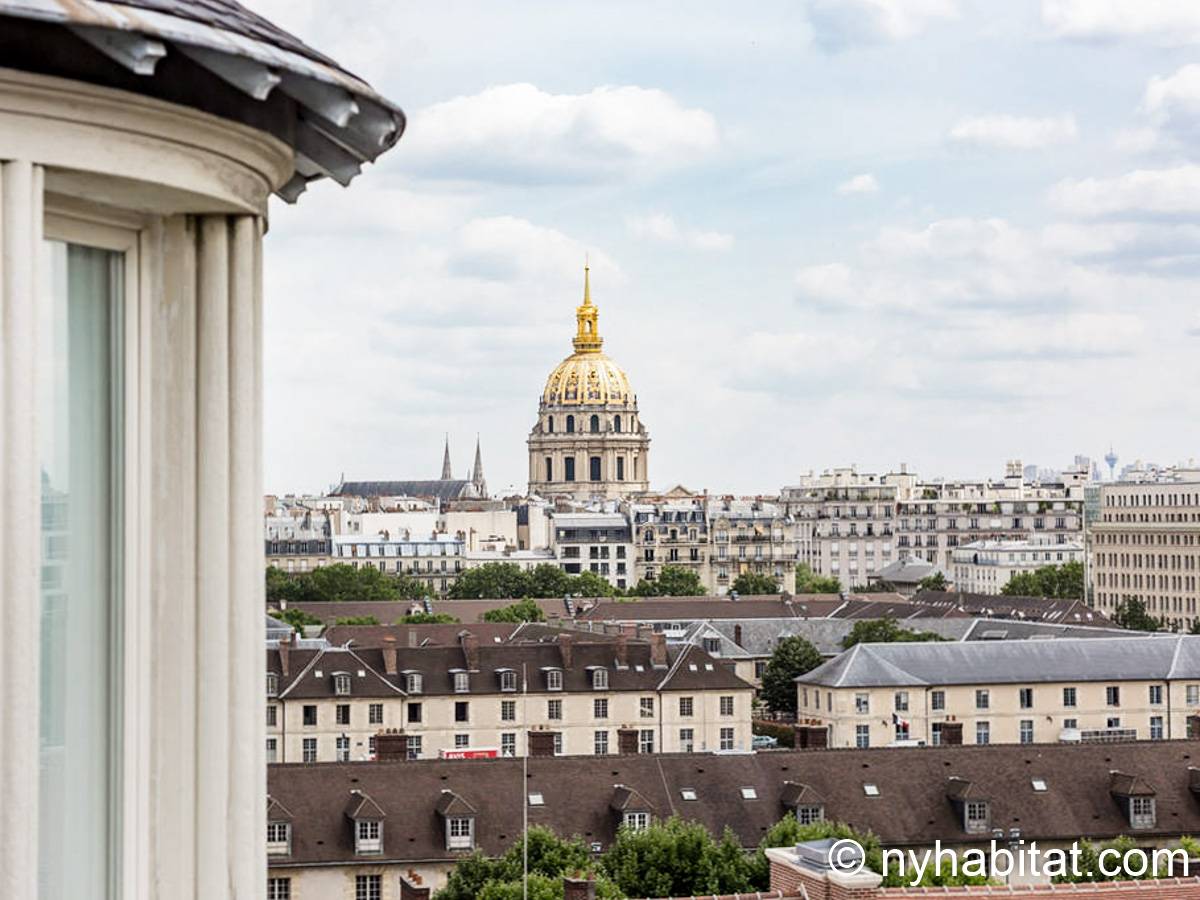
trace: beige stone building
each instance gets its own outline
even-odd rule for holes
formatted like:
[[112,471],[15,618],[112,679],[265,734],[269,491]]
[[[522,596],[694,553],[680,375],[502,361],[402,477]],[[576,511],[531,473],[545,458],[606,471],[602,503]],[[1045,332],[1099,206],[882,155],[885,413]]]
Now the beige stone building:
[[902,466],[899,472],[883,474],[859,473],[852,467],[807,477],[781,491],[781,503],[797,521],[798,559],[822,575],[838,577],[847,589],[868,584],[872,576],[895,560],[919,559],[950,572],[956,547],[982,540],[1020,540],[1044,536],[1056,544],[1078,539],[1082,529],[1083,488],[1088,476],[1087,469],[1069,468],[1058,482],[1027,483],[1020,460],[1006,463],[1005,478],[974,481],[923,481]]
[[392,534],[385,532],[378,535],[357,535],[335,536],[332,541],[334,563],[350,564],[354,568],[371,566],[387,574],[405,574],[422,581],[434,595],[445,595],[465,568],[464,542],[456,537],[438,532],[421,535],[406,533]]
[[623,505],[623,511],[630,521],[633,537],[633,573],[631,585],[643,579],[653,580],[665,565],[675,566],[695,573],[711,592],[716,593],[711,564],[712,549],[708,524],[707,497],[690,494],[680,489],[669,496],[642,499]]
[[267,652],[267,757],[274,762],[354,761],[373,758],[379,734],[402,735],[410,758],[539,755],[612,755],[634,753],[741,751],[750,749],[752,686],[738,678],[732,669],[695,646],[668,647],[662,634],[648,642],[625,639],[593,641],[567,634],[549,643],[483,644],[473,634],[464,631],[457,646],[297,649],[284,645]]
[[789,593],[795,590],[795,567],[797,560],[797,523],[779,503],[760,499],[741,499],[723,498],[709,501],[709,526],[711,538],[711,563],[715,593],[723,594],[729,591],[740,574],[752,572],[771,576],[780,584],[782,591]]
[[863,747],[921,742],[928,744],[994,744],[1176,739],[1199,733],[1192,717],[1200,716],[1200,636],[1160,636],[951,643],[860,644],[797,679],[799,721],[826,731],[829,747]]
[[1091,593],[1097,608],[1111,616],[1122,602],[1141,600],[1150,615],[1163,618],[1173,628],[1187,628],[1197,621],[1200,596],[1200,477],[1184,481],[1103,484],[1099,489],[1099,507],[1088,526],[1089,574]]
[[952,551],[950,573],[955,591],[982,594],[1000,594],[1014,575],[1030,573],[1043,566],[1060,566],[1069,563],[1082,563],[1084,553],[1081,541],[1057,542],[1044,536],[1034,540],[981,540],[962,545]]
[[647,491],[649,435],[640,418],[636,396],[624,371],[602,351],[603,341],[598,329],[598,309],[591,301],[588,271],[585,267],[584,301],[577,309],[577,332],[573,340],[574,352],[551,371],[539,402],[538,419],[529,436],[529,493],[543,497],[572,497],[578,499],[619,498]]

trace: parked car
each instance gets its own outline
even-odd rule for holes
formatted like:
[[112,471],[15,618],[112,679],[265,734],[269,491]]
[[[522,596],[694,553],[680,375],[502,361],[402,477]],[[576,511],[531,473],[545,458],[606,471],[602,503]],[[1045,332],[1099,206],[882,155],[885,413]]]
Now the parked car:
[[770,749],[774,749],[778,747],[778,739],[770,735],[753,735],[752,740],[752,747],[757,750]]

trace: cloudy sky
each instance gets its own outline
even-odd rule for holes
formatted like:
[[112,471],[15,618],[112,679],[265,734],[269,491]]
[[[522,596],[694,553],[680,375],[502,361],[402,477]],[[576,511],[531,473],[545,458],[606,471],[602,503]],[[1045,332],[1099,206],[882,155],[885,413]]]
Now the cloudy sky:
[[322,489],[339,478],[436,478],[446,431],[459,475],[480,433],[491,488],[524,487],[525,441],[546,374],[569,351],[586,253],[607,350],[629,373],[652,437],[651,483],[747,493],[773,491],[807,471],[856,462],[862,472],[907,464],[926,475],[998,475],[1008,457],[1057,467],[1081,452],[1172,462],[1200,454],[1200,6],[1192,0],[816,0],[806,3],[532,3],[250,0],[253,7],[338,60],[407,110],[406,137],[347,190],[321,183],[294,207],[274,206],[267,244],[267,487],[274,491]]

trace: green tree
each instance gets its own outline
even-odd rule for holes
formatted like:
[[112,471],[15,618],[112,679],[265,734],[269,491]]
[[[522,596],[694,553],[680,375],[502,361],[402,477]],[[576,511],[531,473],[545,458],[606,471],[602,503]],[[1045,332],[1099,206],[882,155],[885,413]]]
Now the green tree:
[[835,577],[827,577],[816,575],[808,564],[802,562],[796,566],[795,575],[795,593],[800,594],[831,593],[840,593],[842,589],[840,581]]
[[842,649],[848,649],[859,643],[925,642],[942,641],[943,637],[933,632],[923,631],[915,631],[900,627],[894,619],[886,618],[882,619],[856,621],[850,631],[842,640]]
[[531,581],[530,574],[514,563],[487,563],[481,566],[463,572],[449,591],[448,597],[460,599],[475,599],[479,598],[496,599],[529,597],[531,593]]
[[1113,623],[1128,630],[1155,632],[1162,630],[1164,625],[1163,620],[1155,618],[1149,614],[1143,601],[1136,599],[1130,599],[1119,603],[1112,617]]
[[569,579],[566,593],[582,597],[611,597],[618,593],[606,578],[594,572],[585,571]]
[[561,597],[572,592],[571,584],[572,578],[558,566],[544,562],[528,572],[528,596],[542,598]]
[[947,591],[948,585],[944,573],[938,571],[920,580],[918,587],[919,591]]
[[[522,896],[523,841],[518,840],[501,856],[489,859],[479,851],[459,861],[452,870],[445,887],[435,894],[436,900],[474,900],[479,897],[494,900],[516,900]],[[535,900],[562,900],[562,876],[587,873],[595,867],[590,852],[579,837],[564,840],[545,827],[533,826],[528,832],[529,897]],[[613,884],[601,876],[597,881],[597,896],[606,900],[621,897]]]
[[725,894],[751,890],[751,863],[733,832],[727,828],[718,842],[701,823],[673,817],[666,820],[653,822],[642,831],[621,827],[614,843],[601,860],[601,869],[627,897],[656,897]]
[[335,625],[368,626],[379,625],[381,624],[378,618],[374,616],[352,616],[350,617],[340,617],[335,620]]
[[1084,595],[1083,564],[1077,560],[1060,565],[1051,565],[1039,567],[1031,572],[1025,572],[1013,575],[1001,590],[1002,594],[1010,596],[1026,596],[1049,597],[1064,599],[1083,599]]
[[266,598],[268,602],[278,604],[290,602],[296,599],[297,585],[293,578],[281,569],[275,566],[267,566],[265,574]]
[[641,579],[629,593],[635,596],[702,596],[707,593],[698,575],[691,570],[678,566],[666,565],[654,579]]
[[290,608],[273,615],[274,617],[294,627],[302,636],[305,625],[321,625],[323,620],[302,610],[295,608]]
[[764,670],[762,681],[761,697],[772,711],[778,713],[796,713],[797,702],[795,678],[812,670],[822,663],[823,659],[817,648],[805,638],[791,635],[780,640]]
[[764,573],[744,572],[735,579],[731,587],[731,591],[736,592],[740,595],[754,595],[779,594],[781,589],[778,581],[773,577]]
[[[1138,855],[1130,859],[1130,854],[1140,854],[1138,843],[1130,837],[1121,836],[1097,846],[1089,841],[1080,841],[1077,870],[1052,878],[1055,883],[1072,883],[1135,880],[1141,880],[1169,876],[1166,859],[1160,860],[1158,864],[1164,868],[1156,874],[1154,868],[1155,862],[1153,857],[1143,858]],[[1196,841],[1186,837],[1180,841],[1181,847],[1192,857],[1197,848]],[[1100,854],[1107,850],[1116,851],[1107,855],[1103,867],[1115,873],[1109,876],[1104,873],[1100,864]],[[1147,870],[1142,872],[1143,865]]]
[[443,624],[455,624],[461,622],[458,618],[452,615],[445,613],[435,613],[419,612],[410,613],[396,620],[395,624],[400,625]]
[[348,602],[393,601],[405,599],[418,599],[429,593],[423,583],[404,575],[383,573],[373,566],[355,568],[346,564],[335,564],[292,576],[283,575],[291,584],[285,588],[277,575],[267,570],[268,590],[286,591],[288,602]]
[[544,622],[547,616],[533,599],[527,598],[512,604],[487,611],[483,615],[483,621],[497,623]]

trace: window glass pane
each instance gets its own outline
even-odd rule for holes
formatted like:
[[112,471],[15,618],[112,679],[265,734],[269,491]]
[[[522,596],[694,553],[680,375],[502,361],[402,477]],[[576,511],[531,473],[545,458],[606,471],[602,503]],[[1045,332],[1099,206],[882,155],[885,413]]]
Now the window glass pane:
[[94,898],[116,897],[115,835],[119,833],[116,772],[120,709],[115,688],[119,659],[121,491],[120,477],[121,439],[121,281],[120,254],[52,241],[44,246],[45,297],[39,307],[41,359],[38,388],[42,518],[39,879],[41,900],[77,898],[81,889]]

